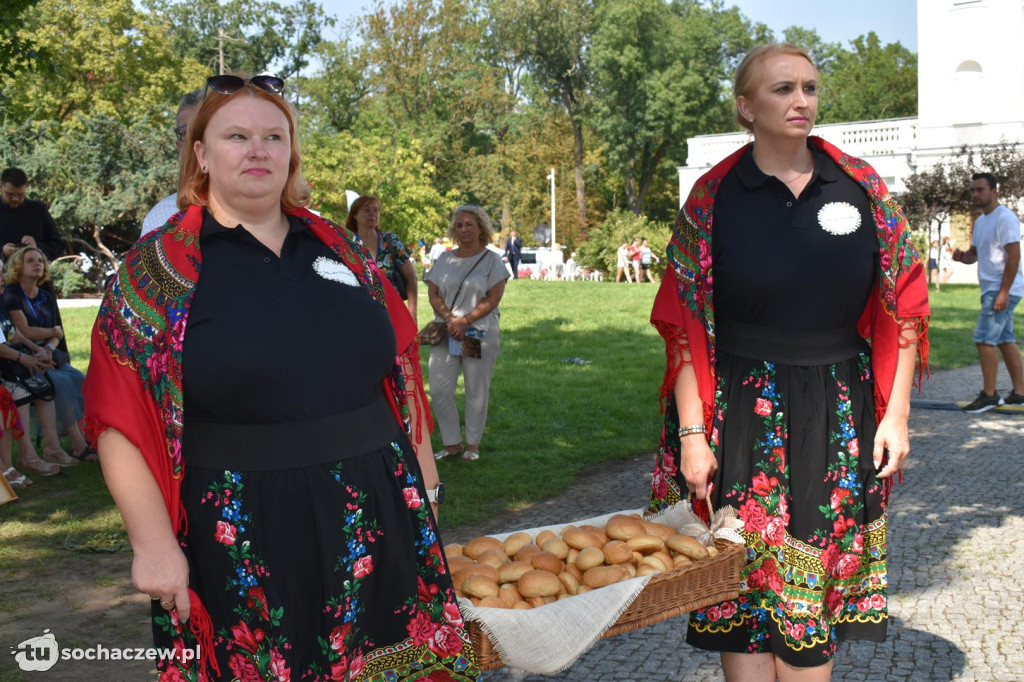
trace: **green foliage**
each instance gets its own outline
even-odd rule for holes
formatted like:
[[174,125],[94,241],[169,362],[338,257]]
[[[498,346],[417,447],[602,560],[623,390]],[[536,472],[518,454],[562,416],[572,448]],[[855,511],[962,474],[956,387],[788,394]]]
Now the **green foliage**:
[[[287,78],[299,72],[308,65],[310,56],[321,41],[321,31],[324,25],[332,26],[335,20],[325,16],[320,5],[310,0],[287,3],[252,0],[188,0],[150,0],[144,4],[152,11],[167,18],[167,35],[175,53],[182,59],[193,60],[212,73],[240,72],[250,74],[262,73],[273,67],[277,75]],[[202,84],[201,78],[191,87],[180,87],[182,94]]]
[[141,117],[166,116],[180,96],[183,84],[200,80],[201,68],[197,62],[176,58],[166,39],[167,25],[158,17],[135,9],[132,0],[101,0],[85,3],[70,3],[59,0],[42,0],[23,13],[16,38],[36,49],[18,55],[10,63],[2,89],[6,120],[18,124],[31,120],[41,124],[55,121],[68,128],[74,127],[76,117],[98,115],[117,119],[127,124]]
[[50,279],[54,288],[60,297],[66,298],[78,293],[92,289],[91,283],[87,280],[74,263],[69,260],[59,260],[50,265]]
[[305,147],[304,172],[312,187],[314,207],[336,222],[344,223],[347,213],[346,190],[381,197],[381,224],[383,229],[397,233],[404,243],[411,244],[421,238],[431,241],[446,230],[450,212],[456,202],[455,197],[442,197],[434,187],[433,167],[422,158],[419,140],[408,138],[399,141],[378,137],[358,138],[346,130],[334,134],[313,136]]
[[913,116],[917,115],[917,56],[899,43],[883,45],[875,33],[871,32],[850,42],[852,49],[836,51],[833,63],[827,64],[828,70],[822,72],[823,91],[819,108],[818,123],[829,123]]
[[76,115],[71,126],[62,126],[55,122],[34,126],[28,122],[0,137],[0,156],[24,168],[32,179],[33,192],[49,201],[50,211],[62,232],[88,247],[98,239],[115,251],[123,251],[136,239],[142,219],[154,202],[174,189],[177,161],[169,130],[161,123],[139,117],[129,124],[101,113],[90,116]]
[[577,261],[582,264],[602,270],[606,277],[616,275],[616,251],[623,242],[631,243],[633,239],[646,237],[654,254],[661,261],[652,264],[652,271],[658,274],[663,273],[666,265],[664,257],[671,234],[671,224],[650,221],[644,216],[635,214],[625,209],[616,209],[609,212],[601,225],[592,229],[586,241],[577,246]]
[[594,129],[602,139],[608,164],[621,175],[627,206],[638,215],[644,208],[649,190],[658,177],[670,178],[675,167],[684,161],[686,139],[696,134],[729,131],[731,108],[724,89],[732,65],[750,45],[749,27],[736,8],[724,11],[717,6],[706,7],[693,0],[678,0],[670,5],[661,0],[625,0],[599,5],[591,55],[594,80],[592,91]]

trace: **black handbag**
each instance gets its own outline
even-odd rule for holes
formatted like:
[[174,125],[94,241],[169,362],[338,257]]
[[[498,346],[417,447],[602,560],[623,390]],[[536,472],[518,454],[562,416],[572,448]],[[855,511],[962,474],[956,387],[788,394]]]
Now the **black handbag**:
[[25,389],[30,395],[30,399],[17,401],[22,404],[36,400],[44,400],[48,401],[53,399],[55,391],[52,381],[43,373],[31,372],[17,361],[3,360],[0,364],[0,376],[4,381],[12,383]]
[[388,274],[389,279],[403,300],[408,300],[407,285],[406,279],[399,266],[393,264],[393,265]]

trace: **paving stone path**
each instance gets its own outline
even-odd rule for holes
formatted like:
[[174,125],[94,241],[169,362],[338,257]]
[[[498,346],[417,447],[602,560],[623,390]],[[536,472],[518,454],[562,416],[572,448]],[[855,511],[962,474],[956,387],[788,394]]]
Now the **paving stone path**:
[[[934,682],[953,680],[1003,681],[1024,680],[1024,621],[1021,602],[1024,583],[1016,559],[1024,555],[1024,415],[988,413],[974,416],[951,410],[915,409],[911,418],[912,454],[902,483],[892,495],[889,543],[890,573],[890,635],[885,643],[855,642],[841,644],[836,659],[833,680],[874,682],[882,680]],[[539,682],[543,680],[704,682],[723,680],[715,655],[693,649],[683,642],[686,618],[682,616],[638,631],[600,641],[568,670],[556,676],[538,676],[503,668],[484,675],[485,682]],[[562,522],[644,505],[650,480],[651,457],[637,457],[582,476],[566,494],[480,526],[454,529],[445,534],[446,541],[464,540],[472,536]],[[932,404],[973,397],[981,383],[978,367],[936,373],[918,397]]]

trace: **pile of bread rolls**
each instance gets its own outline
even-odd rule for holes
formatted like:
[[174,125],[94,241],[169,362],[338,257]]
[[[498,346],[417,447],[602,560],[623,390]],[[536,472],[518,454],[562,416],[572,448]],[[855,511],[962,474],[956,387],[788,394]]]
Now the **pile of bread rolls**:
[[682,535],[669,526],[645,520],[638,514],[629,515],[619,514],[610,518],[603,529],[592,525],[566,526],[559,535],[547,529],[534,536],[525,532],[512,533],[503,541],[487,536],[474,538],[463,545],[454,543],[444,546],[457,595],[481,607],[527,609],[543,605],[638,576],[644,576],[691,564],[717,554],[715,547],[706,547],[692,537]]

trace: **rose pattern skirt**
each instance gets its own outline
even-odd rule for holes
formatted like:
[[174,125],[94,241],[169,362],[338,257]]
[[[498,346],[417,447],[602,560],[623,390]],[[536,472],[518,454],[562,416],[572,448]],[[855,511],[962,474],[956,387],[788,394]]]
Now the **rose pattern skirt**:
[[[274,471],[235,471],[187,467],[182,492],[189,522],[182,544],[190,565],[190,586],[199,595],[213,620],[215,653],[220,679],[248,682],[259,680],[344,680],[350,682],[397,680],[477,681],[481,674],[455,596],[427,500],[411,448],[406,441],[333,463]],[[154,602],[153,619],[155,646],[186,650],[196,646],[189,630]],[[160,680],[203,680],[197,665],[181,656],[161,669]]]
[[[886,510],[891,482],[876,479],[872,455],[876,427],[869,357],[865,354],[825,366],[791,366],[720,354],[711,447],[719,462],[711,500],[716,508],[727,505],[737,508],[747,548],[739,598],[691,612],[686,641],[702,649],[742,653],[773,653],[792,666],[809,667],[828,663],[843,638],[883,641],[887,625]],[[657,456],[651,504],[656,510],[679,500],[686,483],[679,471],[678,439],[670,439]],[[665,428],[674,429],[675,408],[671,405]]]

